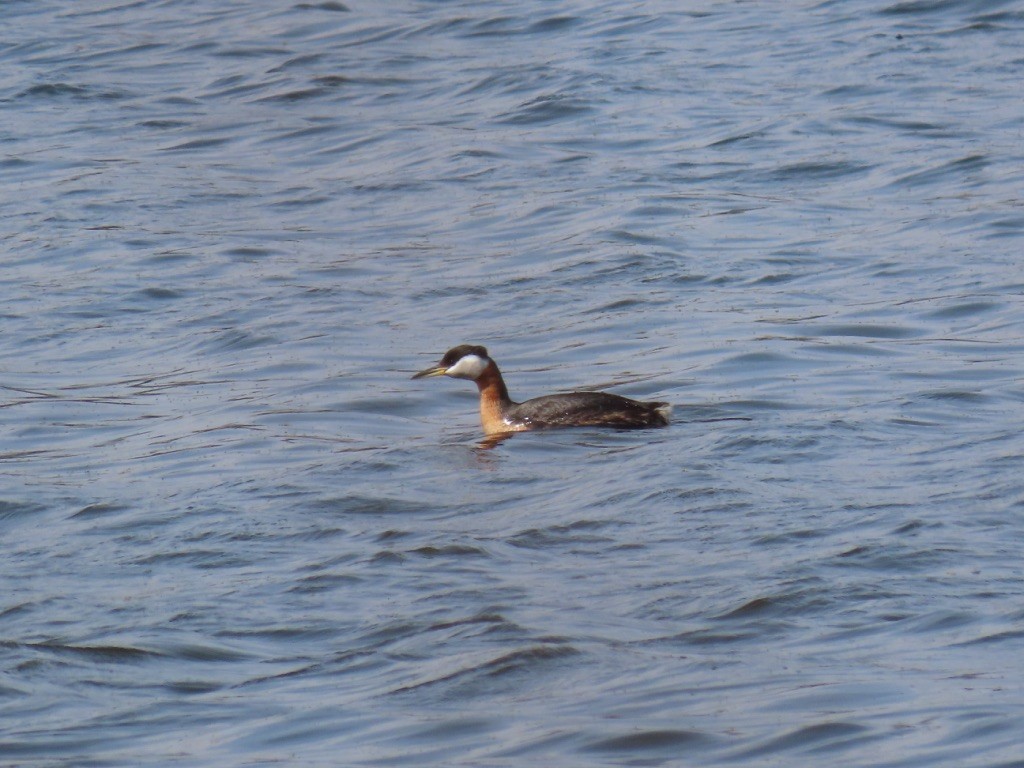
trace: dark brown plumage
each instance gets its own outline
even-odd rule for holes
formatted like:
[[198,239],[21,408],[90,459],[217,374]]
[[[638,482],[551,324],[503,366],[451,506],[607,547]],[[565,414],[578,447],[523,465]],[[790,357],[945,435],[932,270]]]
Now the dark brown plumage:
[[668,420],[664,412],[670,405],[665,402],[641,402],[613,394],[600,392],[576,392],[538,397],[519,404],[510,403],[506,415],[512,420],[521,422],[535,428],[543,428],[565,426],[606,426],[622,428],[634,428],[668,425]]

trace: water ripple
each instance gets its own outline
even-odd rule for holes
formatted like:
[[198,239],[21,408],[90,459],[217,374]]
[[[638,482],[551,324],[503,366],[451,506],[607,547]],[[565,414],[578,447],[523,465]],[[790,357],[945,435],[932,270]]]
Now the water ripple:
[[[49,764],[281,763],[375,765],[783,764],[1014,765],[1024,705],[1015,681],[1024,616],[1020,609],[1022,328],[1019,39],[1024,16],[1005,2],[908,2],[624,7],[616,4],[294,2],[69,5],[6,3],[2,106],[0,436],[2,746],[8,759]],[[515,397],[597,388],[675,404],[675,424],[655,433],[574,429],[481,443],[477,394],[467,381],[408,379],[456,343],[491,348]]]

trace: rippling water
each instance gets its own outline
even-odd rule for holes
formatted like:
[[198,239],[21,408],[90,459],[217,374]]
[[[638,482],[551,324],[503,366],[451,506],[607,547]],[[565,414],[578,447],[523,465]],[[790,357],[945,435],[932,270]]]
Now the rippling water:
[[[1023,766],[1024,316],[1023,13],[1015,2],[625,3],[596,2],[62,2],[6,2],[0,41],[0,244],[0,542],[0,763],[16,765],[644,765]],[[409,381],[409,375],[463,341],[489,345],[516,398],[589,386],[676,404],[674,426],[653,432],[575,431],[518,435],[490,449],[481,445],[473,386],[448,380]]]

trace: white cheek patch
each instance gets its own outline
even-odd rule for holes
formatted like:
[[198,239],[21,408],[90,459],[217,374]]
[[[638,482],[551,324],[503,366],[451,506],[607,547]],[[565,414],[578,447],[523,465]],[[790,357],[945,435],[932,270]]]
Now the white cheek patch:
[[446,370],[445,375],[456,378],[475,379],[481,375],[489,362],[487,358],[482,358],[476,355],[471,354],[465,356],[460,359],[452,366]]

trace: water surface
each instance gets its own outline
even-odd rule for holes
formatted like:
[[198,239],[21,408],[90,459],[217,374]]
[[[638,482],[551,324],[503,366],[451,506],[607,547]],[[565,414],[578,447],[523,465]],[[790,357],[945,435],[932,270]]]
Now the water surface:
[[[7,2],[0,40],[0,245],[0,541],[0,761],[16,765],[647,765],[1024,766],[1024,584],[1021,580],[1024,316],[1020,9],[1008,2],[683,3],[245,2],[71,3]],[[456,343],[486,343],[518,398],[579,387],[675,403],[673,426],[648,432],[581,430],[522,435],[481,448],[474,389],[465,382],[408,379]]]

